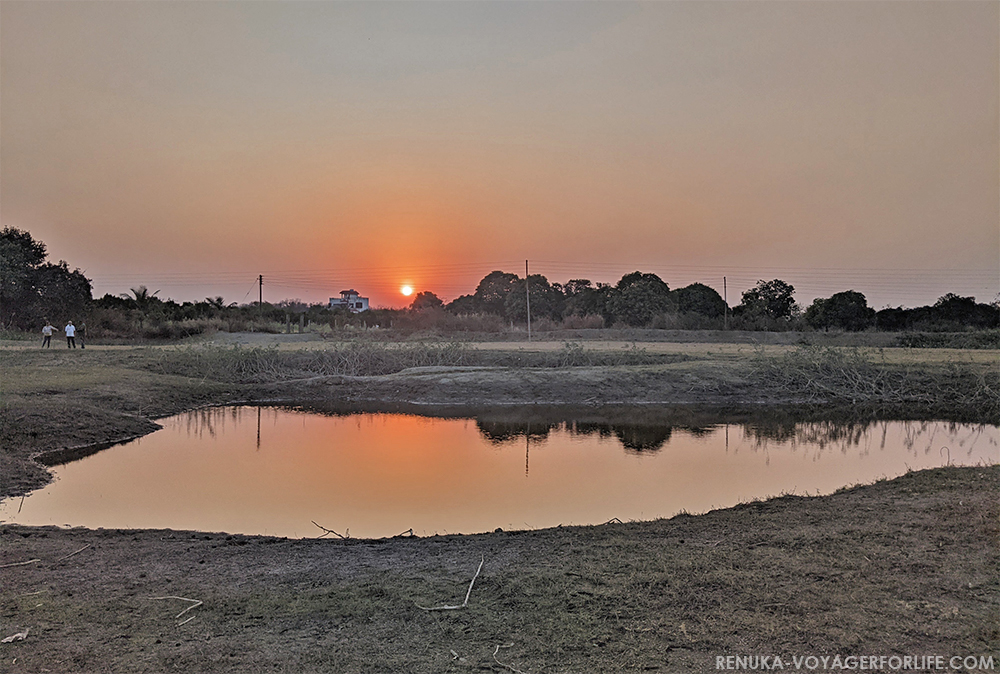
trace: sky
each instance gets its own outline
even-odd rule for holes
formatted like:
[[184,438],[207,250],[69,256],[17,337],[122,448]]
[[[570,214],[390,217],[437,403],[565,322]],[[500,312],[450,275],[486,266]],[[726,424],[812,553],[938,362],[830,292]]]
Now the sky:
[[0,5],[0,221],[46,242],[52,260],[64,259],[94,281],[95,296],[124,293],[140,284],[182,302],[222,295],[228,303],[254,301],[262,274],[264,299],[321,302],[353,287],[377,306],[404,306],[403,284],[450,299],[474,291],[477,281],[494,269],[545,274],[554,283],[580,278],[612,283],[631,270],[658,273],[673,289],[698,281],[726,293],[730,304],[759,279],[780,278],[795,285],[800,305],[850,288],[865,293],[871,306],[920,306],[951,292],[993,302],[1000,283],[1000,2],[325,2],[321,1],[139,2],[1,0]]

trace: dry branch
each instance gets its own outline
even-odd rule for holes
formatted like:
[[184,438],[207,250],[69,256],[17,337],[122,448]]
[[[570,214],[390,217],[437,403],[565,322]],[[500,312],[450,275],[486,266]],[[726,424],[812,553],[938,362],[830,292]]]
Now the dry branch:
[[42,561],[39,559],[32,559],[25,561],[21,562],[11,563],[0,565],[0,568],[5,568],[17,566],[26,565]]
[[[174,617],[178,619],[189,611],[203,604],[203,601],[194,599],[186,598],[178,596],[162,596],[160,597],[153,597],[154,600],[169,600],[167,599],[179,600],[188,602],[192,602],[192,604],[183,610]],[[185,623],[179,623],[180,625]]]
[[509,648],[513,646],[513,643],[501,646],[497,644],[493,654],[493,659],[500,665],[518,674],[526,674],[526,673],[512,666],[502,662],[498,660],[496,656],[498,652],[501,647],[505,648]]
[[79,549],[67,555],[56,560],[57,562],[62,561],[71,557],[89,548],[93,544],[87,544]]
[[23,632],[17,633],[0,640],[0,643],[11,643],[15,641],[20,641],[26,639],[29,633],[30,628],[26,628]]
[[484,556],[481,556],[481,561],[477,570],[470,583],[464,602],[460,605],[447,605],[435,607],[424,607],[417,605],[421,609],[427,611],[450,610],[455,610],[467,607],[474,583],[482,568],[484,561]]
[[320,525],[314,521],[312,521],[313,524],[325,532],[325,533],[317,538],[322,538],[330,534],[334,534],[340,538],[345,540],[350,537],[343,535],[331,529],[329,529]]

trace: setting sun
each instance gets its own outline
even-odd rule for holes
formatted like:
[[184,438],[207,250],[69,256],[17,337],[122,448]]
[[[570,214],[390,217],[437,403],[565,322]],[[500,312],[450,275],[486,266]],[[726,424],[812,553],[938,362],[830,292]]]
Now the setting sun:
[[405,285],[400,288],[401,293],[405,296],[409,296],[413,293],[413,289],[410,285]]

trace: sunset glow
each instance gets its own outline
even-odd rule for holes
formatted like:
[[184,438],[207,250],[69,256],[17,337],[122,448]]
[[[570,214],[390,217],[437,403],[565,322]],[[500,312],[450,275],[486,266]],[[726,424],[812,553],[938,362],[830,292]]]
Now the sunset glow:
[[48,245],[50,257],[86,271],[96,295],[125,293],[141,284],[179,301],[222,295],[228,303],[251,301],[259,275],[266,303],[291,298],[320,303],[349,287],[370,298],[373,306],[406,306],[396,269],[420,270],[419,287],[447,301],[474,291],[479,280],[494,269],[524,275],[524,260],[554,283],[578,279],[610,283],[635,270],[656,273],[674,289],[698,281],[722,293],[725,276],[731,304],[759,279],[781,278],[795,285],[799,304],[853,287],[875,307],[931,303],[948,291],[993,302],[1000,276],[1000,48],[998,3],[771,2],[426,3],[133,3],[0,2],[0,115],[3,119],[0,194],[1,225],[25,229]]

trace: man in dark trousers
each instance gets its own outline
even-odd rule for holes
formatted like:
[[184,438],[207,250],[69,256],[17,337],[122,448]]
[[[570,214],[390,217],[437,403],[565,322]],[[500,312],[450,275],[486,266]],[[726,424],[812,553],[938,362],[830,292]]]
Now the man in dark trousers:
[[68,348],[76,348],[75,339],[75,334],[76,330],[74,325],[72,321],[69,321],[65,328],[65,332],[67,340],[67,344]]

